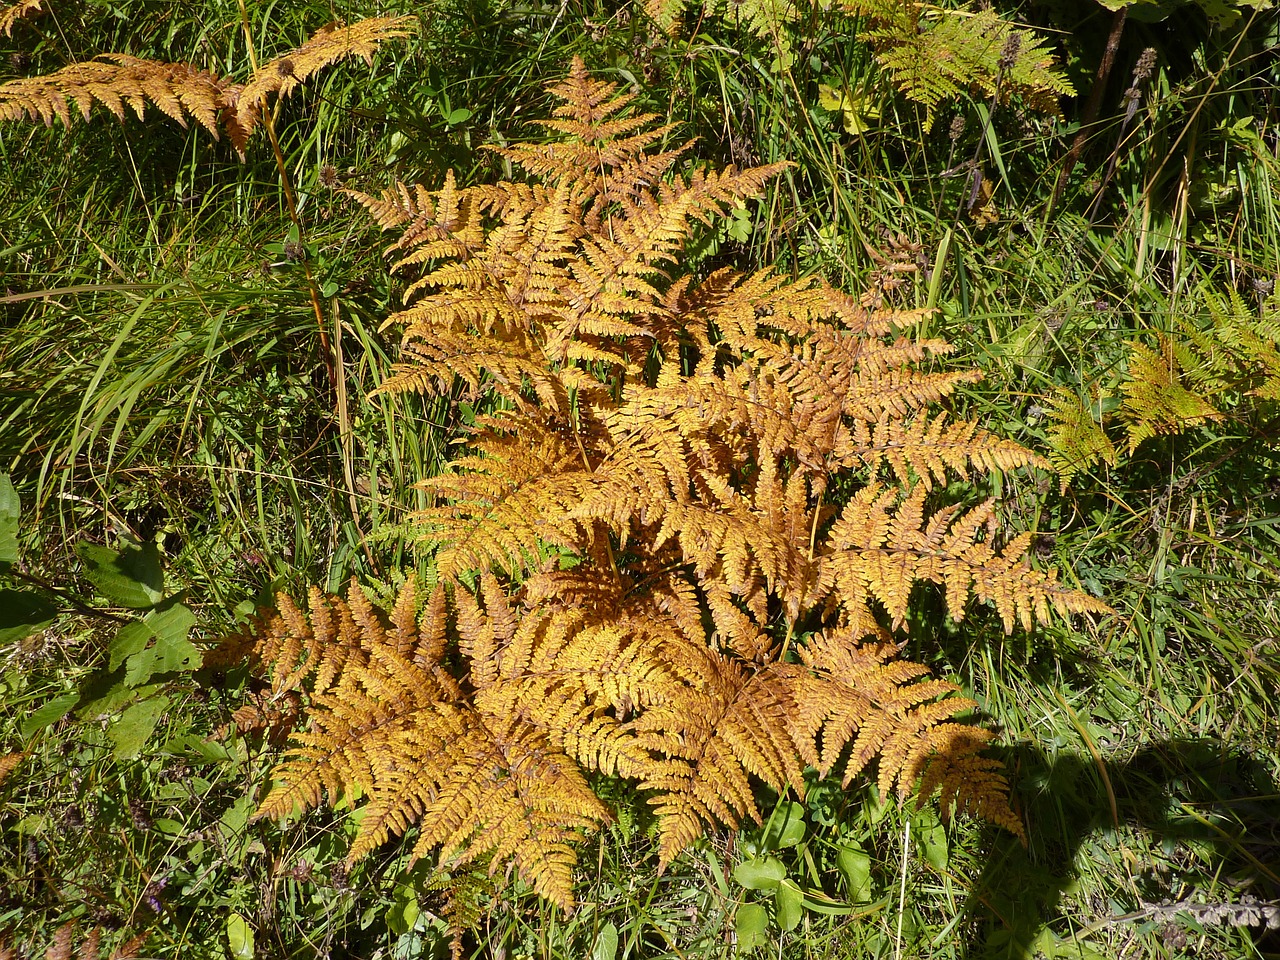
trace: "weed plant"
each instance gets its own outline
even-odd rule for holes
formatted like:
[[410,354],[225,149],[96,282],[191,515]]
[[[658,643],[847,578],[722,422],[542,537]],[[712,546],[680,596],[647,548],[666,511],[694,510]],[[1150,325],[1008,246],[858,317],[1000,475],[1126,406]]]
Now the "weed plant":
[[[1276,16],[1251,3],[1225,4],[1228,22],[1211,22],[1199,3],[1135,6],[1118,31],[1114,65],[1089,111],[1106,37],[1119,18],[1098,4],[995,6],[1052,36],[1078,96],[1056,117],[970,95],[942,105],[932,125],[888,83],[855,18],[803,6],[770,37],[748,31],[723,12],[686,10],[683,32],[672,38],[633,4],[440,2],[425,10],[395,4],[59,3],[0,37],[0,82],[109,52],[192,62],[244,77],[249,36],[261,61],[293,47],[329,20],[420,12],[415,40],[317,76],[277,111],[281,166],[261,139],[241,163],[228,145],[164,119],[0,126],[0,463],[22,500],[7,587],[43,590],[58,616],[33,636],[0,633],[0,757],[20,755],[0,782],[0,955],[37,956],[71,920],[77,945],[97,927],[110,947],[146,932],[142,956],[443,956],[459,908],[394,849],[345,869],[351,819],[340,811],[281,828],[251,820],[276,748],[265,738],[227,736],[232,714],[255,690],[243,667],[178,670],[160,679],[169,706],[133,756],[118,747],[119,712],[47,712],[104,673],[123,624],[141,621],[88,574],[83,547],[157,547],[167,594],[194,612],[199,646],[282,588],[360,580],[389,595],[396,571],[423,562],[397,536],[398,511],[442,462],[458,405],[371,396],[396,354],[376,326],[394,304],[377,237],[332,184],[376,190],[393,178],[437,183],[449,167],[470,183],[500,172],[483,144],[508,142],[544,109],[541,89],[578,54],[603,75],[635,84],[642,106],[669,118],[708,163],[795,163],[763,202],[704,239],[699,268],[778,262],[891,306],[938,308],[931,324],[988,375],[958,402],[966,415],[1048,453],[1048,399],[1065,387],[1094,405],[1100,425],[1116,409],[1135,341],[1151,347],[1179,321],[1208,322],[1207,295],[1235,291],[1259,317],[1274,317],[1280,229]],[[806,801],[762,796],[766,826],[705,841],[660,876],[649,858],[643,798],[611,797],[618,821],[585,851],[581,908],[561,916],[515,885],[475,885],[465,951],[474,956],[721,957],[1257,957],[1280,956],[1270,905],[1280,899],[1280,607],[1280,517],[1274,400],[1235,404],[1228,417],[1157,437],[1080,471],[1064,492],[1054,476],[993,480],[1004,526],[1056,529],[1036,550],[1118,611],[1093,629],[1047,628],[1008,640],[992,617],[947,623],[938,597],[919,594],[903,652],[964,686],[998,726],[1029,844],[851,791],[812,785]],[[306,267],[319,291],[340,377],[330,378],[318,339]],[[284,178],[298,194],[298,223],[288,216]]]

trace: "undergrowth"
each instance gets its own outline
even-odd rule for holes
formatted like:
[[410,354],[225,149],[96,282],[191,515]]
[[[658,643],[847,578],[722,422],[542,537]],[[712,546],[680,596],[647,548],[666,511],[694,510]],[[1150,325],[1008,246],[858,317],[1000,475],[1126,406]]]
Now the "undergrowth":
[[[468,955],[547,956],[1265,957],[1277,955],[1280,614],[1275,599],[1280,556],[1274,397],[1278,210],[1276,17],[1265,3],[993,6],[1050,56],[1059,98],[1016,88],[1016,50],[982,51],[987,73],[923,103],[904,82],[870,3],[839,13],[803,4],[684,5],[677,25],[652,19],[672,5],[441,2],[426,10],[395,4],[43,4],[0,22],[0,84],[48,74],[107,53],[190,64],[239,84],[299,47],[329,22],[418,14],[417,33],[363,60],[329,64],[268,109],[280,153],[261,129],[238,156],[233,144],[153,110],[0,127],[0,470],[13,478],[0,494],[0,954],[176,956],[440,956],[457,944]],[[1007,535],[1036,529],[1029,552],[1116,610],[1094,626],[1055,624],[1007,637],[996,614],[949,618],[941,592],[917,588],[896,638],[905,656],[960,687],[996,728],[1026,844],[979,823],[884,801],[861,779],[842,790],[805,770],[805,792],[753,791],[763,823],[709,834],[659,872],[649,803],[627,784],[592,781],[614,820],[578,849],[578,908],[566,915],[484,869],[442,876],[390,845],[348,866],[359,817],[341,808],[282,825],[253,819],[282,746],[269,725],[237,733],[247,707],[295,710],[290,698],[271,703],[244,664],[200,664],[210,645],[280,591],[339,590],[354,574],[377,602],[390,603],[410,568],[429,576],[432,555],[408,536],[407,512],[432,505],[420,482],[438,476],[456,429],[494,412],[466,396],[376,393],[391,375],[399,345],[380,327],[401,293],[383,269],[382,240],[341,188],[374,193],[393,180],[439,184],[451,168],[462,187],[511,177],[497,147],[528,139],[549,108],[542,91],[576,56],[672,126],[664,148],[698,138],[692,153],[710,168],[789,163],[762,194],[695,236],[686,263],[698,275],[775,263],[785,275],[820,273],[873,310],[936,310],[919,331],[958,347],[947,364],[985,372],[950,398],[949,409],[1054,461],[1059,474],[996,472],[981,491]],[[922,34],[976,20],[921,6]]]

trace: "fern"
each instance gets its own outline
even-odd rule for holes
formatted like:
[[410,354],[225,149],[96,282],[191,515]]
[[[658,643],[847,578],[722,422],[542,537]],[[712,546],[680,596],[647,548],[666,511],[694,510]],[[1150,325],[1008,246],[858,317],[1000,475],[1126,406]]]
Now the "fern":
[[1053,394],[1041,401],[1050,424],[1046,435],[1051,448],[1048,458],[1059,475],[1063,493],[1075,476],[1100,460],[1112,466],[1116,464],[1118,455],[1114,445],[1093,413],[1092,404],[1077,396],[1076,392],[1060,386]]
[[[141,950],[148,938],[147,932],[120,943],[110,954],[104,952],[101,944],[102,928],[94,927],[73,951],[73,944],[78,925],[74,920],[60,926],[55,932],[44,954],[47,960],[98,960],[103,957],[112,960],[132,960],[142,955]],[[4,935],[0,933],[0,960],[15,960],[20,954]],[[21,956],[29,955],[24,952]]]
[[1203,305],[1203,316],[1178,318],[1169,332],[1157,334],[1155,349],[1140,342],[1130,344],[1126,373],[1117,388],[1122,400],[1117,411],[1096,420],[1088,403],[1063,386],[1041,403],[1051,423],[1046,435],[1052,448],[1049,458],[1062,477],[1064,488],[1073,476],[1101,460],[1114,466],[1119,456],[1106,428],[1123,429],[1129,455],[1156,436],[1172,436],[1233,416],[1243,416],[1259,404],[1280,400],[1280,314],[1271,303],[1256,314],[1236,291],[1219,292],[1205,286],[1195,296]]
[[882,791],[939,793],[944,807],[981,813],[1019,832],[997,764],[979,755],[991,734],[953,719],[976,705],[897,656],[881,621],[902,625],[916,581],[942,584],[952,616],[962,618],[971,595],[993,603],[1007,630],[1050,613],[1102,612],[1107,607],[1026,564],[1026,535],[997,550],[993,505],[932,507],[929,495],[952,479],[1040,464],[1037,456],[976,426],[928,410],[976,375],[921,370],[921,362],[951,350],[944,342],[905,335],[924,312],[870,312],[824,283],[720,270],[699,281],[680,272],[683,249],[697,229],[758,192],[783,166],[672,174],[684,150],[653,151],[666,131],[578,63],[552,91],[563,103],[546,124],[559,139],[498,150],[531,180],[461,188],[450,175],[438,191],[396,185],[378,197],[356,195],[383,227],[398,231],[391,268],[407,280],[405,307],[387,320],[402,333],[402,359],[383,391],[489,395],[498,411],[478,420],[452,470],[423,485],[434,505],[413,515],[417,536],[433,548],[436,580],[417,621],[418,590],[412,579],[384,618],[354,583],[344,599],[312,593],[306,614],[285,597],[254,634],[278,696],[303,690],[310,708],[260,813],[276,817],[343,798],[367,797],[351,857],[413,830],[413,857],[435,852],[451,867],[512,865],[533,889],[565,909],[573,902],[574,841],[610,819],[586,774],[626,778],[646,792],[657,818],[659,858],[665,866],[710,825],[759,820],[754,787],[802,790],[804,764],[851,779],[871,770]]
[[1057,68],[1044,40],[1029,30],[1018,28],[991,11],[948,11],[920,3],[898,0],[841,0],[844,8],[869,20],[861,37],[875,47],[877,59],[902,94],[925,107],[926,125],[931,127],[938,105],[970,89],[1004,103],[1017,94],[1033,109],[1056,113],[1058,97],[1075,93],[1065,75]]
[[[1059,97],[1074,95],[1074,90],[1041,36],[1006,21],[990,10],[947,9],[913,0],[841,0],[836,7],[865,21],[859,39],[869,44],[898,92],[925,108],[926,126],[932,126],[939,105],[971,90],[1004,104],[1016,96],[1032,109],[1057,113]],[[707,5],[705,13],[725,20],[744,31],[773,43],[777,52],[776,69],[788,70],[794,58],[792,33],[799,16],[793,0],[735,0]],[[642,0],[643,13],[663,32],[673,37],[679,34],[688,0]]]
[[[302,81],[319,70],[346,57],[361,56],[368,60],[379,42],[408,36],[413,17],[368,19],[349,26],[332,25],[322,28],[300,47],[263,65],[246,85],[240,85],[189,64],[157,62],[119,54],[107,54],[97,60],[72,64],[52,74],[19,79],[0,85],[0,120],[39,119],[49,125],[55,117],[70,126],[73,104],[86,122],[95,103],[102,106],[123,122],[128,106],[140,120],[148,103],[185,127],[190,117],[216,138],[224,131],[242,158],[249,139],[258,126],[262,109],[272,94],[286,98]],[[11,21],[0,19],[0,26],[11,27]]]
[[0,10],[0,32],[4,33],[6,37],[12,36],[12,31],[18,22],[27,18],[33,18],[47,12],[44,8],[44,0],[21,0],[19,2]]

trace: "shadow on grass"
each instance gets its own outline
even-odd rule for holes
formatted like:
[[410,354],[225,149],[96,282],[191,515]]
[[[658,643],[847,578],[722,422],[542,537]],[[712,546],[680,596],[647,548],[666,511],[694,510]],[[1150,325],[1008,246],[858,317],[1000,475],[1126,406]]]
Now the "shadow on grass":
[[[970,960],[1030,960],[1045,951],[1051,956],[1100,957],[1096,951],[1063,943],[1064,951],[1053,952],[1046,931],[1061,914],[1060,902],[1082,868],[1081,851],[1093,841],[1127,828],[1146,831],[1166,856],[1128,864],[1131,882],[1096,913],[1117,915],[1113,923],[1156,923],[1175,955],[1193,929],[1187,916],[1208,926],[1215,920],[1246,927],[1262,955],[1280,955],[1280,930],[1249,922],[1239,910],[1214,911],[1225,900],[1220,894],[1200,893],[1206,888],[1234,887],[1233,902],[1246,894],[1264,902],[1280,900],[1280,791],[1262,761],[1215,739],[1169,740],[1146,748],[1127,761],[1095,760],[1088,755],[1062,754],[1052,758],[1029,743],[1007,749],[1004,758],[1030,839],[1026,848],[1002,830],[992,836],[991,856],[965,907],[977,934],[964,955]],[[1169,910],[1147,910],[1143,904],[1165,904],[1177,900],[1187,905],[1180,920]],[[1071,929],[1081,939],[1081,923]],[[1201,857],[1185,856],[1192,847]]]

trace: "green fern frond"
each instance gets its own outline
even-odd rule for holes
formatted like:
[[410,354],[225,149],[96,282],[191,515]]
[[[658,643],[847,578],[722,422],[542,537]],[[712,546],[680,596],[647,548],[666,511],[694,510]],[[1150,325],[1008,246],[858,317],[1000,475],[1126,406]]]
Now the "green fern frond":
[[868,19],[868,26],[861,36],[876,48],[876,57],[899,91],[925,108],[927,126],[932,125],[939,104],[969,90],[1004,103],[1016,95],[1036,111],[1056,112],[1059,97],[1073,95],[1075,90],[1058,67],[1044,39],[1005,20],[992,11],[945,10],[907,0],[841,0],[844,8]]
[[1041,399],[1041,404],[1049,421],[1046,434],[1050,446],[1049,461],[1059,475],[1063,493],[1077,474],[1089,469],[1100,460],[1112,466],[1116,465],[1118,453],[1093,412],[1092,404],[1087,403],[1073,390],[1059,386],[1053,394]]
[[1129,361],[1128,379],[1123,388],[1124,400],[1119,414],[1126,426],[1130,454],[1146,439],[1159,435],[1175,434],[1223,416],[1208,400],[1183,385],[1183,368],[1176,355],[1174,341],[1165,334],[1159,337],[1159,351],[1154,351],[1139,343],[1132,343]]

